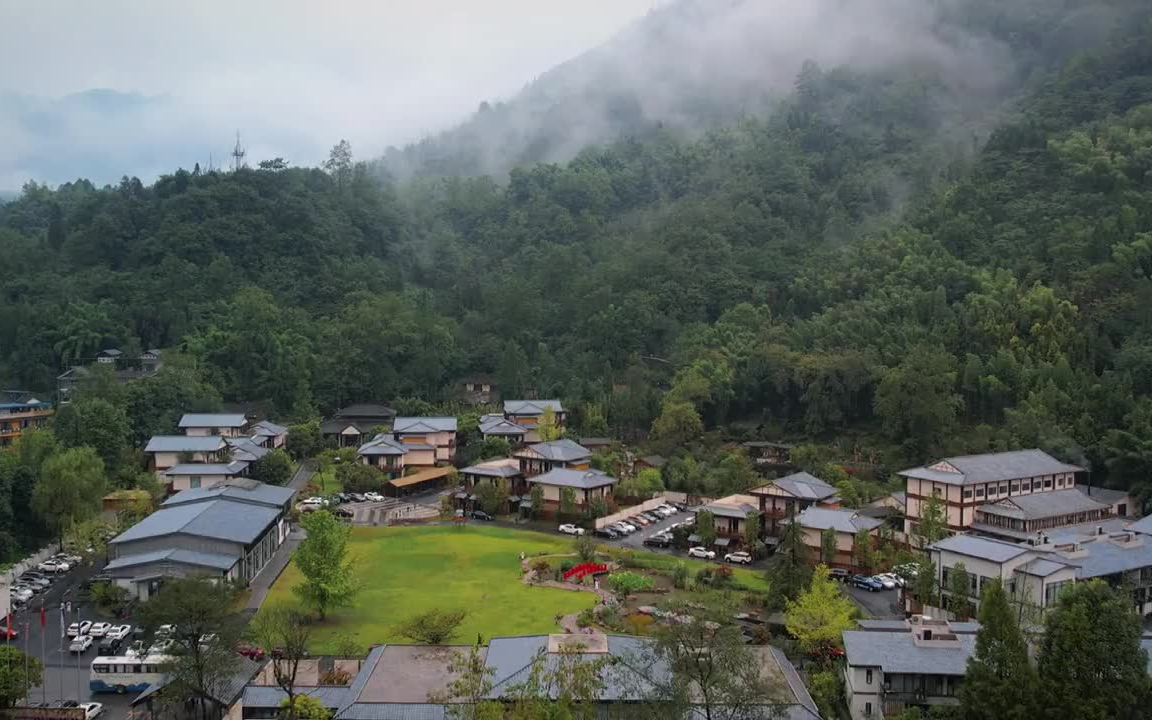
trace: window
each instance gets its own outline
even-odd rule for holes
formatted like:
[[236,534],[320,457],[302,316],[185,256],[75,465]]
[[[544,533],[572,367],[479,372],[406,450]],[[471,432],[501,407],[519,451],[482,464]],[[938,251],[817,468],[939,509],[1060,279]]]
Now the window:
[[1015,481],[1014,480],[1011,484],[1010,489],[1011,493],[1016,494],[1019,490],[1019,483]]
[[976,488],[975,495],[977,499],[984,498],[985,490],[983,486]]
[[1031,480],[1023,480],[1022,483],[1022,492],[1031,492]]
[[1052,488],[1052,479],[1050,478],[1046,478],[1043,483],[1043,487],[1047,490]]
[[1064,483],[1064,478],[1061,476],[1056,478],[1056,487],[1063,487]]
[[190,476],[190,488],[201,488],[201,476]]
[[999,493],[1002,494],[1007,494],[1008,490],[1008,484],[1006,483],[1002,483],[999,487]]
[[866,669],[866,684],[870,686],[873,682],[873,669]]
[[967,500],[967,499],[971,499],[973,495],[973,491],[971,489],[967,489],[963,491],[963,498]]

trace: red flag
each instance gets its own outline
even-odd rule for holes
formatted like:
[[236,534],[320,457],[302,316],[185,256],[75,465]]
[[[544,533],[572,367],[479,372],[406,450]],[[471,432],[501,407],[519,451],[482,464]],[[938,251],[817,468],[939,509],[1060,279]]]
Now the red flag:
[[42,628],[46,626],[46,610],[44,606],[42,606],[40,612],[40,623]]

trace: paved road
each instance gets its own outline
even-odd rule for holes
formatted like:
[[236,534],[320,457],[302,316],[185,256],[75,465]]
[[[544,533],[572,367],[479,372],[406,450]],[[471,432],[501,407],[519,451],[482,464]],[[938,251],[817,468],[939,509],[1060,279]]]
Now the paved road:
[[287,485],[292,488],[298,491],[302,491],[316,471],[316,460],[305,460],[300,465],[298,469]]
[[904,615],[899,606],[899,592],[895,590],[885,590],[874,592],[851,586],[846,584],[844,588],[849,597],[861,607],[866,617],[871,618],[898,618],[903,619]]

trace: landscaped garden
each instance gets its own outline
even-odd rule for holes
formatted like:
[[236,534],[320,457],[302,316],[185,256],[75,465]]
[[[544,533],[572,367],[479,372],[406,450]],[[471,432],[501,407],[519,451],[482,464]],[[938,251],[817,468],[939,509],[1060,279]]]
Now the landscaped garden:
[[[572,542],[568,539],[509,529],[471,525],[464,527],[439,526],[410,528],[353,528],[350,546],[360,587],[351,607],[334,611],[315,631],[312,652],[337,652],[351,637],[361,649],[371,644],[412,642],[401,635],[400,625],[429,609],[462,610],[467,614],[452,642],[472,643],[479,634],[486,640],[494,636],[558,632],[557,616],[576,613],[597,603],[594,594],[530,586],[521,581],[520,554],[572,553]],[[297,602],[291,588],[303,579],[293,563],[275,583],[267,600],[268,605]]]

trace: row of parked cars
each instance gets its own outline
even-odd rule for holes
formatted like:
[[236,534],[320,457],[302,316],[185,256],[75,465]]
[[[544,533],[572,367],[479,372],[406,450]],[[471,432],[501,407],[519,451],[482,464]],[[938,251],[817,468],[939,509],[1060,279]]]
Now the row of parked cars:
[[[85,720],[94,720],[104,714],[105,708],[103,704],[98,702],[86,702],[82,703],[75,700],[67,700],[60,703],[51,703],[47,702],[31,703],[25,707],[40,710],[49,710],[79,708],[84,710]],[[45,712],[45,716],[50,715]]]
[[871,576],[859,574],[853,574],[847,570],[838,568],[830,571],[830,578],[872,592],[906,587],[908,580],[896,573],[883,573]]
[[83,561],[82,557],[65,553],[59,553],[38,564],[34,570],[29,570],[22,573],[10,587],[10,598],[12,605],[19,608],[24,606],[35,596],[48,590],[58,577]]
[[657,524],[678,513],[684,511],[685,507],[678,503],[668,502],[662,505],[652,509],[634,514],[621,521],[615,522],[605,527],[594,531],[595,535],[608,539],[618,539],[632,534],[649,525]]
[[66,630],[66,635],[70,638],[69,651],[81,655],[93,646],[99,639],[98,655],[117,655],[132,632],[132,626],[127,624],[114,625],[110,623],[101,621],[96,622],[84,620],[71,623]]

